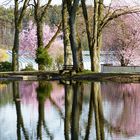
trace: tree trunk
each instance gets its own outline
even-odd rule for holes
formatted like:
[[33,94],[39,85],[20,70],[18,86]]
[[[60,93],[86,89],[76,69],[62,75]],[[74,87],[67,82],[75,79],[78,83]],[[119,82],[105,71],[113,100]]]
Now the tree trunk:
[[[103,0],[94,0],[94,8],[93,25],[93,37],[92,35],[91,31],[90,33],[90,28],[88,15],[86,6],[85,1],[86,0],[82,0],[81,2],[82,6],[83,14],[85,22],[87,35],[88,40],[88,44],[90,53],[91,65],[91,70],[95,72],[100,72],[100,50],[102,46],[102,37],[100,24],[101,24],[103,16]],[[93,38],[93,41],[92,39]]]
[[19,28],[17,25],[15,28],[14,44],[12,51],[12,70],[14,71],[18,71],[19,69],[19,64],[18,60],[19,56]]
[[14,19],[15,29],[14,44],[12,51],[12,70],[14,71],[18,71],[19,69],[19,64],[18,60],[19,62],[18,58],[20,57],[18,57],[19,53],[19,34],[22,22],[23,16],[24,18],[25,13],[29,0],[24,0],[22,8],[21,7],[19,11],[19,2],[18,0],[14,0],[15,5],[14,8]]
[[92,45],[93,50],[90,51],[93,51],[93,61],[91,57],[91,70],[95,72],[100,72],[100,52],[102,45],[102,33],[101,28],[100,26],[102,21],[103,15],[103,0],[95,0],[94,3],[94,12],[93,23],[94,21],[93,28],[94,32],[93,33],[93,39],[94,37],[93,43],[93,47]]
[[73,13],[72,12],[69,18],[70,33],[70,37],[69,35],[70,39],[71,49],[72,51],[73,65],[75,69],[78,69],[78,65],[77,52],[78,45],[76,44],[78,44],[76,38],[76,31],[75,18]]
[[123,55],[120,61],[122,67],[123,66],[128,66],[129,62],[129,60],[124,58]]
[[83,71],[84,67],[83,62],[82,50],[82,46],[80,38],[78,36],[78,46],[77,55],[78,59],[79,71]]
[[[47,4],[44,5],[43,10],[41,10],[41,1],[39,0],[35,1],[34,2],[34,18],[36,23],[37,29],[37,49],[38,49],[42,50],[41,49],[46,47],[44,47],[43,38],[43,18],[46,12],[46,11],[48,8],[51,2],[51,0],[48,0]],[[36,59],[39,60],[39,62],[37,62],[38,64],[38,70],[40,70],[44,71],[46,68],[45,63],[44,65],[42,61],[41,63],[39,59],[38,58],[40,57],[36,55]],[[38,55],[43,55],[44,54],[40,54]],[[44,49],[44,51],[48,51],[46,50]],[[42,58],[40,59],[44,59],[46,58]],[[38,52],[41,53],[43,52]],[[40,56],[42,57],[44,56]],[[51,45],[51,42],[50,43]]]
[[96,67],[97,67],[98,72],[102,71],[101,70],[100,63],[100,54],[102,46],[102,34],[101,25],[103,18],[103,14],[104,10],[103,7],[104,9],[103,4],[103,0],[99,0],[98,13],[98,27],[97,42],[97,62],[98,60],[97,64],[98,63]]
[[92,69],[91,70],[95,72],[100,72],[101,71],[100,64],[100,53],[102,45],[102,35],[98,35],[96,39],[95,40],[97,41],[94,42],[93,49],[93,57],[92,55],[93,59],[91,63],[92,65]]
[[85,0],[81,0],[82,8],[82,10],[83,14],[86,27],[86,30],[88,42],[89,51],[90,57],[91,67],[91,71],[93,68],[92,67],[94,66],[93,51],[92,44],[93,46],[92,40],[93,42],[92,37],[92,35],[90,27],[88,14],[87,9],[85,2]]
[[19,15],[18,10],[19,4],[18,6],[18,1],[15,1],[14,16],[15,20],[14,18],[15,30],[14,41],[14,45],[12,51],[12,70],[14,71],[18,71],[19,69],[18,57],[19,53],[18,55],[19,49],[19,39],[20,25],[22,23],[19,23]]
[[77,54],[78,43],[76,37],[76,24],[75,22],[77,9],[79,4],[79,0],[74,0],[72,1],[66,0],[68,13],[69,13],[69,23],[68,21],[70,30],[70,36],[69,34],[71,48],[72,52],[73,66],[77,71],[79,68]]
[[64,49],[64,65],[71,65],[72,63],[72,54],[70,46],[69,37],[69,33],[68,22],[67,24],[68,20],[68,16],[67,9],[66,0],[63,0],[62,7],[62,25],[63,35]]
[[[93,36],[92,38],[92,34],[90,30],[89,20],[86,6],[85,1],[85,0],[80,1],[82,2],[82,6],[83,14],[85,22],[87,35],[88,41],[89,50],[90,56],[91,67],[91,71],[98,72],[100,71],[100,53],[98,47],[99,41],[98,43],[98,38],[99,22],[99,0],[94,0],[94,9],[93,24]],[[92,39],[93,37],[93,41]]]
[[[43,29],[42,22],[38,21],[36,22],[37,24],[37,44],[38,48],[43,48]],[[46,67],[47,66],[43,66],[45,65],[39,63],[38,66],[38,70],[43,70],[44,71]],[[36,57],[38,57],[37,55]],[[44,51],[45,51],[45,50],[44,49]]]
[[91,51],[91,56],[94,58],[91,58],[91,70],[95,72],[98,72],[99,70],[99,66],[98,68],[99,64],[99,61],[97,55],[98,57],[97,52],[98,38],[98,23],[99,25],[98,20],[98,13],[99,1],[98,0],[94,0],[94,9],[93,24],[93,42],[92,47],[90,51]]

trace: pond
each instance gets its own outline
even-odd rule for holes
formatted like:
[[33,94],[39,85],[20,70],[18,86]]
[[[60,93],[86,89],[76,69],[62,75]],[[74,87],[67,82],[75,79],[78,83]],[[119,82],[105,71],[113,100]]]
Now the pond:
[[140,140],[140,83],[132,83],[124,84],[109,82],[76,82],[70,85],[66,84],[61,84],[57,81],[13,81],[15,82],[3,83],[0,84],[0,140],[71,140],[136,140]]

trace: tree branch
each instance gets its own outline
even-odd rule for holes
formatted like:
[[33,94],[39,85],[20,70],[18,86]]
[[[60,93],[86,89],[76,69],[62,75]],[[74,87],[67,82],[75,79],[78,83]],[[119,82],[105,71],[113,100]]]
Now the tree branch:
[[23,6],[19,17],[18,22],[20,24],[22,20],[25,13],[25,11],[28,5],[29,1],[30,0],[25,0]]
[[72,0],[65,0],[67,5],[68,13],[70,14],[72,6]]
[[110,21],[114,19],[127,14],[138,13],[140,12],[140,8],[138,7],[136,8],[129,9],[131,8],[129,8],[117,9],[111,13],[110,12],[110,16],[108,16],[105,18],[103,20],[100,26],[100,29],[98,30],[102,31],[102,30],[109,22]]
[[[85,23],[86,27],[87,35],[89,44],[90,42],[91,44],[91,37],[92,39],[91,35],[89,21],[88,14],[85,2],[85,0],[81,0],[82,9]],[[89,45],[90,47],[90,44]]]
[[52,0],[48,0],[48,2],[45,7],[40,17],[41,22],[48,8],[49,7]]
[[52,44],[56,38],[60,31],[61,27],[61,23],[62,25],[61,21],[60,23],[57,30],[54,35],[45,47],[47,49],[49,49]]

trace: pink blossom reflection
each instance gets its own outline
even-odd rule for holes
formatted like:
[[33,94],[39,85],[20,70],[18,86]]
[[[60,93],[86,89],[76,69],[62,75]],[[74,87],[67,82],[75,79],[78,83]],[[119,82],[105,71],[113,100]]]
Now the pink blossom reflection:
[[112,128],[112,132],[119,136],[121,134],[126,135],[124,136],[131,137],[136,135],[140,135],[140,84],[136,83],[126,84],[107,83],[109,84],[103,84],[102,87],[102,94],[104,98],[104,104],[107,100],[107,106],[109,110],[107,116],[105,113],[105,118],[111,126]]
[[[37,111],[38,103],[37,96],[37,92],[36,90],[38,86],[38,82],[31,82],[23,81],[21,82],[20,83],[20,95],[22,104],[23,104],[27,105],[25,106],[32,105],[32,107],[36,108]],[[64,90],[63,86],[62,86],[55,82],[51,82],[52,86],[52,90],[50,95],[51,96],[47,98],[46,97],[45,106],[46,108],[50,108],[50,107],[52,103],[50,102],[50,98],[53,100],[58,107],[62,107],[64,103]]]

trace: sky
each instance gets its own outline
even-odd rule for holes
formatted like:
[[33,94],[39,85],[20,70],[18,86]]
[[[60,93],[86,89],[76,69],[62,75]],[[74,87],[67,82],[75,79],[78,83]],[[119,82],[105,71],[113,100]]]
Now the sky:
[[[61,4],[61,1],[63,0],[52,0],[52,4],[58,4],[56,5]],[[0,5],[6,4],[4,5],[7,6],[7,2],[7,1],[11,1],[9,0],[0,0]],[[105,4],[109,4],[111,0],[104,0],[105,2]],[[88,3],[92,4],[93,2],[93,0],[87,0],[88,2]],[[12,5],[13,2],[12,2],[9,4],[8,5]],[[41,0],[45,2],[47,0]],[[15,0],[10,0],[13,1]]]
[[[138,2],[140,5],[140,0],[114,0],[114,1],[118,2],[116,1],[121,1],[122,4],[122,1],[126,2],[125,3],[125,5],[132,5],[132,3],[136,3],[137,6]],[[14,0],[0,0],[0,5],[3,5],[3,3],[5,7],[6,5],[6,7],[14,4],[13,3]],[[61,4],[61,1],[63,0],[52,0],[52,4],[58,4],[56,5]],[[109,4],[111,0],[104,0],[105,5],[109,5]],[[93,4],[93,0],[87,0],[88,4]],[[10,4],[7,4],[7,1],[11,1]],[[46,0],[42,0],[40,0],[43,2],[44,1],[45,4]]]

